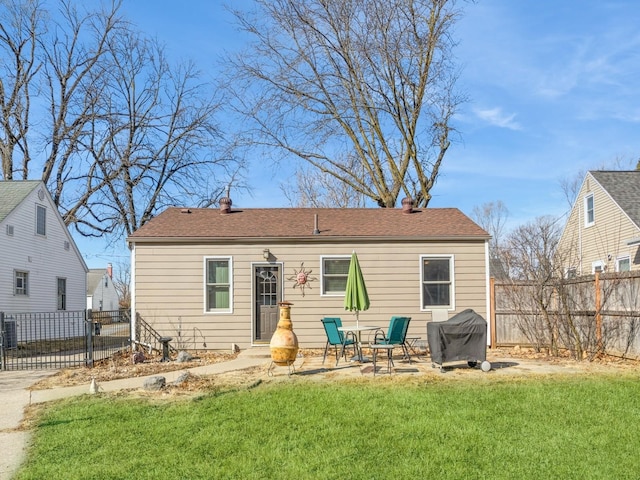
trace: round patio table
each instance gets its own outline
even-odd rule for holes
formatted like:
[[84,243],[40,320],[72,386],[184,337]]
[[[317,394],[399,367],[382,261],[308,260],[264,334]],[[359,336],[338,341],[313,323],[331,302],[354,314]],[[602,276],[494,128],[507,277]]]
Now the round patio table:
[[[357,355],[351,360],[358,360],[361,364],[369,361],[362,353],[361,334],[362,331],[371,331],[380,329],[381,328],[376,326],[356,325],[344,325],[338,328],[338,330],[345,333],[351,332],[355,335],[357,339],[356,345]],[[344,339],[348,338],[345,334]]]

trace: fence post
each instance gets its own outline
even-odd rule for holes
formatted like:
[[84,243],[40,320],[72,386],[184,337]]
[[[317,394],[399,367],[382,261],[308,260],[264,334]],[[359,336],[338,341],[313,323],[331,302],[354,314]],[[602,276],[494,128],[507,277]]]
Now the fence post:
[[491,276],[490,281],[490,339],[490,348],[497,348],[497,343],[496,320],[496,305],[495,278]]
[[5,349],[5,337],[6,339],[5,330],[4,312],[0,312],[0,366],[0,370],[7,370],[6,364]]
[[601,311],[602,305],[602,301],[600,285],[600,272],[596,271],[594,280],[595,296],[595,312],[596,334],[596,345],[597,355],[601,355],[603,353],[602,330],[602,315]]
[[86,366],[93,367],[94,363],[93,348],[93,339],[94,329],[92,319],[92,309],[87,309],[85,316],[85,324],[86,346],[87,344],[86,352],[87,356],[85,362]]

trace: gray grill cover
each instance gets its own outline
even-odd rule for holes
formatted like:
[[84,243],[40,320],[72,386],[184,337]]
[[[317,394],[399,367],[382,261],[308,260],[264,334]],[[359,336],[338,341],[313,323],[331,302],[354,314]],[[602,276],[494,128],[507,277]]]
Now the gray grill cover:
[[427,335],[431,358],[434,363],[441,364],[445,362],[461,360],[472,361],[486,361],[486,353],[487,323],[484,318],[471,309],[463,311],[444,322],[427,322]]

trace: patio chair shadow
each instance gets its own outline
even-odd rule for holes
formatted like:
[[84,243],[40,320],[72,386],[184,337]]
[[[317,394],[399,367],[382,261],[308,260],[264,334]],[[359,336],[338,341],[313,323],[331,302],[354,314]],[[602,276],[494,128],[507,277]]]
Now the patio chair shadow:
[[395,369],[394,367],[394,373],[418,373],[421,371],[417,368],[413,368],[409,367],[410,368],[399,367],[401,368],[396,367]]
[[336,367],[322,367],[314,368],[303,370],[296,370],[296,375],[310,375],[325,374],[333,372],[338,372],[342,370],[346,370],[351,369],[352,365],[347,364],[343,365],[340,365]]

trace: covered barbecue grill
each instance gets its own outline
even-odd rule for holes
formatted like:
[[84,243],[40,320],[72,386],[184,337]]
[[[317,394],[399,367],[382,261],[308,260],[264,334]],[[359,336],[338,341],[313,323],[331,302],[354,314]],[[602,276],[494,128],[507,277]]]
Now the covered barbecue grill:
[[475,367],[478,362],[482,362],[482,371],[488,371],[492,367],[486,360],[487,332],[487,321],[470,308],[459,313],[446,321],[440,322],[427,322],[427,337],[433,367],[440,364],[440,370],[445,371],[442,363],[461,360],[466,360],[471,367]]

